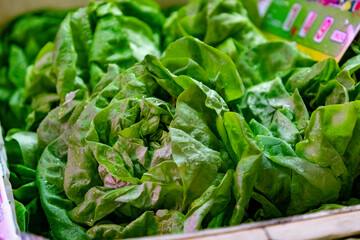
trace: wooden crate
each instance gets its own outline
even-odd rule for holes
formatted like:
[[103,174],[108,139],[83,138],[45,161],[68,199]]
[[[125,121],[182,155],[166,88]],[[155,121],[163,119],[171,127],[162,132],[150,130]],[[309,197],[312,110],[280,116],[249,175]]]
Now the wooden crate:
[[[251,223],[239,225],[239,226],[215,229],[206,230],[195,233],[189,234],[168,235],[151,237],[146,237],[146,239],[153,240],[168,240],[172,239],[177,240],[181,239],[190,240],[219,240],[226,239],[230,240],[247,239],[252,239],[267,240],[274,239],[278,240],[329,239],[333,239],[344,238],[352,236],[360,235],[360,205],[347,207],[337,210],[323,211],[315,213],[296,216]],[[79,7],[87,5],[90,0],[63,0],[59,1],[53,0],[0,0],[0,26],[4,24],[12,18],[25,12],[43,9],[63,9]],[[156,0],[164,7],[183,4],[188,0]],[[26,239],[36,239],[34,238],[26,235]]]

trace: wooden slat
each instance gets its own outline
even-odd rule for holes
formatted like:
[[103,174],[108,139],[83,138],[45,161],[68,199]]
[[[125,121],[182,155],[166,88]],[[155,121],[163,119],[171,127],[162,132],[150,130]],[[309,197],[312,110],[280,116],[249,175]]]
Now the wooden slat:
[[243,239],[270,240],[295,240],[344,238],[357,235],[360,235],[360,205],[347,207],[340,209],[320,212],[264,221],[246,224],[242,224],[238,226],[200,231],[195,233],[188,234],[168,235],[143,238],[138,238],[138,240],[142,239],[153,240],[211,240],[239,240]]
[[89,0],[70,0],[72,1],[64,0],[56,1],[58,0],[0,0],[0,26],[4,24],[14,17],[26,12],[41,9],[66,9],[83,6],[88,4]]
[[[227,232],[221,231],[217,234],[198,236],[188,237],[186,238],[180,237],[180,239],[193,240],[224,240],[222,239],[231,240],[251,239],[262,240],[268,240],[267,234],[264,230],[264,229],[259,228],[257,229],[250,229],[246,231]],[[160,237],[159,237],[159,239],[164,239]]]
[[305,220],[305,221],[292,222],[265,227],[265,228],[271,239],[285,240],[290,239],[294,240],[317,239],[334,239],[347,237],[355,235],[360,234],[360,211],[357,211],[340,214],[336,214],[318,218]]
[[[19,15],[25,12],[37,10],[42,9],[64,9],[75,8],[88,5],[90,0],[31,0],[0,0],[0,26],[4,24],[14,17]],[[156,0],[161,6],[166,7],[183,4],[187,2],[187,0]]]

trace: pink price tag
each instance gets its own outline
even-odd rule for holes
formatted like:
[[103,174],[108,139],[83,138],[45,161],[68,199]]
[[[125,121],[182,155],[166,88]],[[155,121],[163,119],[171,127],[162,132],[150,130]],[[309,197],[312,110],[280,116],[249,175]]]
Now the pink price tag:
[[284,31],[289,31],[292,27],[302,8],[302,5],[298,3],[295,3],[292,7],[282,27]]
[[337,42],[343,44],[347,37],[347,33],[339,30],[335,30],[332,34],[330,38],[332,41]]
[[330,17],[326,17],[318,30],[313,40],[318,43],[321,43],[325,37],[332,25],[334,21],[334,18]]
[[309,30],[315,21],[317,17],[318,14],[316,12],[312,11],[310,12],[309,12],[299,32],[299,36],[303,37],[307,37],[306,36]]

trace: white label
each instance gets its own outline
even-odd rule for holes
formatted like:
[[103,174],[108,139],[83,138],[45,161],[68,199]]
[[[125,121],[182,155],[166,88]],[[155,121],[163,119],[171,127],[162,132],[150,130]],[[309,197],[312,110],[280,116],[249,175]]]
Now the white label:
[[4,175],[2,167],[0,162],[0,239],[3,239],[20,240],[20,237],[16,234],[16,230],[15,226],[13,213],[5,190],[5,185],[3,179],[3,175]]
[[335,30],[332,34],[330,38],[331,38],[332,41],[337,42],[343,44],[341,43],[345,43],[344,42],[347,37],[347,33],[339,30]]
[[334,21],[334,18],[330,17],[326,17],[315,35],[313,40],[318,43],[321,43],[325,37],[327,33],[332,25]]
[[260,17],[264,17],[266,13],[269,8],[270,4],[271,4],[272,0],[258,0],[258,4],[256,5],[258,5],[259,15]]
[[[13,209],[14,205],[10,205],[10,197],[12,198],[12,192],[8,192],[12,190],[8,178],[9,172],[7,168],[6,161],[6,155],[2,136],[1,125],[0,127],[0,240],[20,240],[20,238],[17,234],[18,227],[16,221],[15,210]],[[11,199],[13,204],[13,199]]]
[[304,37],[306,36],[309,30],[315,21],[317,17],[318,14],[316,12],[312,11],[307,15],[307,16],[299,32],[299,36]]
[[293,25],[302,8],[302,5],[298,3],[295,3],[290,10],[290,11],[282,27],[284,31],[289,31]]

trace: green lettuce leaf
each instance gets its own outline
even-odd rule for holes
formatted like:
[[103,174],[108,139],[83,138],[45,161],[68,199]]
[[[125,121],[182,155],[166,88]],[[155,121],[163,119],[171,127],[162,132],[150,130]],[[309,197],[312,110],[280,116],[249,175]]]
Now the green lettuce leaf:
[[219,1],[209,0],[196,0],[189,3],[175,12],[169,17],[164,26],[165,40],[165,47],[177,39],[187,36],[193,36],[203,41],[207,44],[214,46],[218,45],[226,39],[231,38],[246,46],[255,46],[266,41],[260,32],[249,19],[246,10],[241,1],[223,0]]

